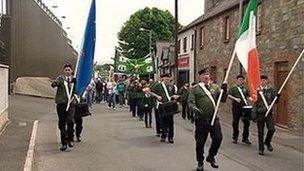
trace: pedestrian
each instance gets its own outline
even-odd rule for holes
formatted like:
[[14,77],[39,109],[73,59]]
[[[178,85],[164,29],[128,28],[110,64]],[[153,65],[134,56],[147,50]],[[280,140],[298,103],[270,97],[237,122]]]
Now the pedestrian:
[[[271,144],[271,141],[275,131],[275,126],[274,119],[272,113],[272,109],[269,113],[267,117],[265,117],[265,115],[268,109],[269,104],[273,101],[276,96],[279,98],[279,94],[275,94],[277,93],[274,88],[270,86],[269,82],[268,77],[267,75],[261,75],[261,84],[258,90],[258,98],[254,105],[253,110],[253,118],[257,123],[258,131],[259,151],[259,155],[264,155],[264,145],[266,145],[268,150],[271,152],[273,151],[273,148]],[[268,130],[265,140],[264,139],[264,131],[265,123]]]
[[182,109],[182,118],[185,119],[186,119],[186,117],[187,115],[189,120],[188,100],[189,90],[189,83],[185,82],[183,86],[180,90],[178,94],[182,97],[181,98],[180,101],[181,99]]
[[84,93],[83,96],[86,100],[86,104],[87,103],[89,107],[92,107],[94,96],[95,83],[93,78],[92,78],[89,84],[86,88]]
[[57,89],[55,99],[56,106],[58,118],[58,127],[60,131],[61,142],[62,146],[60,147],[60,151],[65,151],[68,145],[71,149],[73,146],[73,142],[72,144],[73,139],[74,129],[73,130],[74,125],[75,103],[74,95],[75,93],[75,89],[76,79],[72,77],[73,70],[72,65],[68,63],[64,65],[63,70],[63,75],[57,77],[55,81],[51,84],[52,88],[57,87]]
[[104,102],[108,102],[108,94],[107,85],[107,81],[103,81],[103,98]]
[[143,90],[144,95],[143,96],[139,101],[140,109],[141,107],[144,117],[144,119],[146,128],[151,128],[152,126],[152,109],[154,106],[154,98],[150,93],[150,88],[148,87],[144,87]]
[[132,113],[132,115],[133,117],[140,116],[139,111],[139,104],[138,106],[139,94],[140,92],[139,91],[140,87],[139,82],[136,78],[136,80],[133,80],[130,84],[128,88],[129,93],[129,97],[130,109]]
[[[170,85],[170,75],[168,74],[162,74],[161,76],[163,81],[154,85],[153,88],[152,92],[156,94],[161,97],[161,100],[158,101],[158,105],[157,107],[159,110],[159,105],[162,105],[162,103],[168,102],[172,100],[175,100],[179,98],[180,97],[173,93],[175,92],[174,87],[171,83]],[[161,117],[162,129],[161,142],[165,142],[166,140],[166,138],[168,138],[168,142],[173,144],[174,142],[174,115],[169,115],[162,110],[160,110],[158,111]]]
[[[211,127],[212,118],[214,113],[217,100],[220,93],[220,87],[216,84],[210,83],[210,73],[208,68],[204,68],[198,72],[199,76],[201,82],[193,87],[190,92],[188,100],[189,104],[191,110],[195,111],[195,129],[196,151],[196,158],[198,163],[197,170],[204,170],[204,148],[209,132],[212,140],[208,155],[206,161],[210,163],[212,168],[217,168],[220,166],[215,162],[215,157],[217,154],[221,144],[222,140],[222,133],[220,123],[217,116],[214,123]],[[227,89],[227,84],[223,84],[221,89],[224,89],[224,97],[226,97]],[[221,99],[222,102],[224,99]]]
[[108,107],[109,111],[111,109],[115,110],[116,109],[115,106],[115,101],[116,97],[115,93],[116,83],[114,79],[115,78],[110,78],[108,83],[107,84],[108,100]]
[[103,95],[102,96],[103,88],[103,84],[100,78],[97,78],[96,85],[96,103],[100,103],[102,101]]
[[233,138],[233,143],[237,143],[238,142],[239,130],[239,122],[242,117],[243,124],[243,128],[242,141],[246,144],[250,145],[251,143],[248,138],[249,136],[250,116],[245,116],[243,107],[249,105],[248,101],[249,97],[249,93],[248,89],[244,86],[244,78],[241,74],[236,77],[236,85],[232,86],[229,90],[229,94],[228,96],[232,101],[232,113],[233,119],[232,123],[233,131],[232,140]]
[[117,93],[119,100],[120,107],[124,107],[123,106],[125,103],[125,98],[126,84],[125,84],[123,79],[121,78],[120,78],[117,84],[116,89],[117,89]]

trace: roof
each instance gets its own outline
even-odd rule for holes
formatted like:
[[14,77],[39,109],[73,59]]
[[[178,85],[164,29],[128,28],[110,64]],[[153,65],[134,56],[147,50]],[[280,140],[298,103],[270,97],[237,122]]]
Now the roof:
[[188,30],[195,26],[199,25],[199,24],[212,18],[226,11],[235,7],[239,4],[239,0],[228,0],[230,1],[225,1],[219,5],[209,10],[204,14],[199,17],[189,24],[181,29],[180,31],[179,29],[179,34]]

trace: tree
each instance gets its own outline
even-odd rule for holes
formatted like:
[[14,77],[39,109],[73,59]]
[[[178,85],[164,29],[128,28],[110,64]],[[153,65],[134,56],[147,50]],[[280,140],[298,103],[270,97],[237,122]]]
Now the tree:
[[151,9],[147,7],[143,9],[136,12],[131,16],[129,20],[125,22],[122,28],[118,34],[119,44],[118,50],[120,50],[122,54],[126,57],[131,58],[141,58],[145,56],[149,53],[149,33],[144,31],[140,31],[141,28],[148,30],[152,30],[152,46],[155,50],[155,40],[166,41],[172,41],[174,37],[174,18],[168,10],[164,11],[157,8]]

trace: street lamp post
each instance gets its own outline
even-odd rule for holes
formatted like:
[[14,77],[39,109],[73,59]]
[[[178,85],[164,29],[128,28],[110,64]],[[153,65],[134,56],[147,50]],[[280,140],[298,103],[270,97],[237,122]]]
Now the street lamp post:
[[[149,32],[149,53],[150,59],[154,59],[152,57],[152,30],[148,29],[140,28],[140,31],[144,31]],[[155,62],[157,61],[155,59],[154,64],[154,70],[156,70],[156,66],[157,66]],[[149,80],[150,78],[150,73],[149,75]]]
[[141,28],[140,27],[140,31],[144,31],[149,32],[149,52],[150,56],[149,54],[150,58],[152,55],[151,51],[152,53],[152,30]]

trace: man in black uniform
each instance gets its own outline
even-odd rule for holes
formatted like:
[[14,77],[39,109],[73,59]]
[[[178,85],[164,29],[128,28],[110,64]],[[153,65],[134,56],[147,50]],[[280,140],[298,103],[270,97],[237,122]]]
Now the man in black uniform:
[[247,100],[249,96],[249,92],[248,91],[244,86],[244,78],[242,75],[238,75],[236,81],[236,85],[235,85],[229,89],[229,93],[228,97],[232,100],[232,104],[233,124],[232,122],[233,130],[233,143],[237,143],[238,138],[239,134],[239,121],[242,117],[243,125],[244,123],[243,132],[243,137],[242,142],[243,142],[248,145],[252,143],[248,140],[249,134],[250,119],[248,116],[244,116],[243,108],[245,105],[249,105]]
[[[196,156],[198,163],[197,170],[199,171],[203,170],[204,166],[203,164],[204,160],[204,148],[209,132],[211,137],[212,141],[206,161],[210,163],[211,167],[216,168],[220,166],[215,162],[215,157],[221,144],[222,140],[222,133],[220,123],[217,116],[214,123],[211,127],[211,123],[215,109],[217,100],[219,96],[221,90],[219,86],[215,84],[211,83],[210,77],[210,73],[208,68],[204,68],[198,72],[201,82],[194,86],[190,91],[188,100],[190,109],[194,111],[196,116],[195,117],[195,129],[196,151]],[[222,103],[225,100],[227,91],[227,84],[223,84],[222,88],[224,91],[223,98],[221,99]]]

